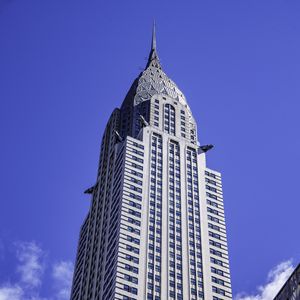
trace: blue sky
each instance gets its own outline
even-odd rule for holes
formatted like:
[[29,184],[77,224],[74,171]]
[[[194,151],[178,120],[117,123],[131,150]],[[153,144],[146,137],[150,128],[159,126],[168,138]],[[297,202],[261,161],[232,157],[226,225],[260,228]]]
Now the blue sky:
[[[254,0],[172,1],[95,1],[59,0],[43,1],[0,0],[0,164],[1,209],[0,214],[0,298],[1,288],[18,287],[22,300],[34,294],[47,299],[64,299],[67,283],[61,280],[60,274],[69,274],[75,255],[80,225],[89,207],[89,197],[82,192],[95,181],[101,137],[112,108],[119,106],[132,82],[145,65],[150,45],[152,21],[156,19],[158,51],[164,70],[178,85],[185,95],[197,121],[199,137],[202,144],[212,143],[216,148],[208,154],[208,166],[222,172],[233,288],[234,294],[256,295],[258,286],[265,285],[276,277],[270,270],[284,274],[300,261],[299,220],[300,202],[298,192],[300,161],[299,119],[300,99],[300,40],[300,1]],[[33,271],[35,286],[29,287],[24,278],[24,265]]]

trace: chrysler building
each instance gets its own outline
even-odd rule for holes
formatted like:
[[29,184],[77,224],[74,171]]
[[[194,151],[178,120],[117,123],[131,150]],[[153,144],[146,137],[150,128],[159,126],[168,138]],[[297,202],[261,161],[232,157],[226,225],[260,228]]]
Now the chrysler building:
[[198,139],[197,125],[184,95],[163,70],[157,52],[155,31],[154,27],[150,53],[146,67],[134,81],[120,107],[114,109],[107,123],[102,139],[96,183],[86,191],[91,197],[91,206],[81,227],[71,294],[71,300],[198,300],[202,299],[211,300],[232,299],[221,177],[220,173],[206,167],[206,153],[213,145],[201,145]]

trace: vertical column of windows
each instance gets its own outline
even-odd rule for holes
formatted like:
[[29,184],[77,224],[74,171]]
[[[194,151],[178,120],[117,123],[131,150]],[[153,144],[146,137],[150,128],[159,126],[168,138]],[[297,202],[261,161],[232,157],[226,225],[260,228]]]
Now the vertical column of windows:
[[190,135],[191,143],[196,144],[196,130],[194,125],[192,124],[190,124],[191,129],[190,130]]
[[206,200],[207,208],[208,224],[209,246],[212,277],[211,276],[212,284],[212,291],[215,295],[212,298],[218,300],[220,295],[232,299],[230,279],[229,278],[229,266],[227,245],[226,236],[226,230],[224,216],[224,209],[222,197],[222,188],[220,176],[212,172],[205,171],[206,193],[207,198]]
[[159,100],[157,99],[155,99],[155,102],[153,106],[154,108],[154,112],[153,110],[154,116],[153,115],[154,120],[154,126],[159,127],[159,114],[160,116],[159,111]]
[[187,153],[187,183],[188,217],[189,239],[189,255],[190,275],[191,299],[204,299],[203,288],[202,262],[201,247],[201,239],[200,232],[201,234],[200,223],[200,205],[199,200],[198,179],[197,154],[195,149],[188,148]]
[[181,128],[181,136],[185,138],[186,136],[186,121],[185,112],[186,111],[182,110],[180,112],[181,120],[181,124],[180,122]]
[[187,138],[186,137],[186,120],[185,111],[183,110],[181,110],[180,118],[181,124],[181,137]]
[[186,111],[182,109],[180,112],[180,129],[181,137],[189,139],[189,142],[193,144],[195,144],[197,143],[196,132],[196,126],[193,119],[190,114]]
[[165,104],[164,107],[164,131],[170,134],[175,135],[175,110],[173,106],[169,104]]
[[147,299],[158,300],[161,298],[161,238],[162,196],[162,139],[160,135],[153,134],[151,142],[150,181],[149,213],[148,236],[148,255],[147,262],[148,260],[147,271]]
[[182,235],[181,210],[180,167],[180,152],[178,143],[170,142],[169,147],[169,192],[168,196],[169,208],[169,298],[174,299],[183,300],[182,279]]

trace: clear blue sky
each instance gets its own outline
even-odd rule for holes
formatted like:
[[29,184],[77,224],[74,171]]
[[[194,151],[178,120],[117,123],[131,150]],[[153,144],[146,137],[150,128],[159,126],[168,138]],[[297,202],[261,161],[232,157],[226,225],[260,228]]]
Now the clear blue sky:
[[[101,137],[111,111],[120,104],[132,82],[145,65],[150,45],[152,20],[156,19],[158,51],[164,70],[178,85],[185,94],[198,125],[199,138],[202,144],[214,143],[215,149],[208,153],[208,166],[222,172],[233,287],[234,294],[243,291],[250,293],[265,280],[267,272],[279,262],[292,258],[296,262],[300,261],[299,221],[300,199],[298,190],[300,167],[300,83],[300,2],[296,0],[279,1],[275,0],[151,1],[99,1],[55,0],[43,1],[0,0],[0,183],[1,199],[0,222],[0,283],[16,279],[14,248],[15,242],[36,241],[47,253],[47,261],[74,260],[80,225],[89,207],[89,197],[83,194],[84,189],[95,183]],[[51,289],[45,281],[41,292],[47,296]]]

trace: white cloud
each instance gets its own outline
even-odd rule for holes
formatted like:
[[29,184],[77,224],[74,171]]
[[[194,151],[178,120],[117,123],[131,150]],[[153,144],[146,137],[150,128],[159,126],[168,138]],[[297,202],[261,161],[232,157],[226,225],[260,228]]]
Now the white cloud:
[[244,293],[238,294],[235,298],[235,300],[273,300],[288,278],[291,274],[293,272],[294,268],[292,264],[292,259],[287,261],[283,262],[278,265],[271,270],[268,274],[267,279],[267,284],[258,287],[258,292],[254,295],[248,295]]
[[[0,283],[0,300],[65,300],[69,299],[73,272],[73,264],[68,261],[61,261],[52,265],[46,265],[46,254],[38,244],[34,241],[30,242],[21,242],[15,243],[17,263],[16,270],[19,277],[15,282]],[[54,294],[49,295],[45,298],[40,296],[42,288],[44,274],[48,285],[54,289]],[[47,266],[52,272],[47,274]]]
[[21,300],[23,296],[24,293],[22,288],[20,286],[16,285],[12,286],[7,284],[0,287],[0,300]]
[[29,287],[33,288],[37,287],[41,285],[42,276],[44,272],[44,260],[45,254],[39,246],[34,242],[24,242],[22,243],[17,243],[17,257],[19,264],[17,270],[20,274],[22,283],[26,284],[28,288]]
[[69,299],[72,281],[73,271],[74,267],[72,263],[67,261],[62,261],[53,265],[53,270],[52,275],[55,281],[55,287],[57,291],[57,293],[56,297],[60,300]]

